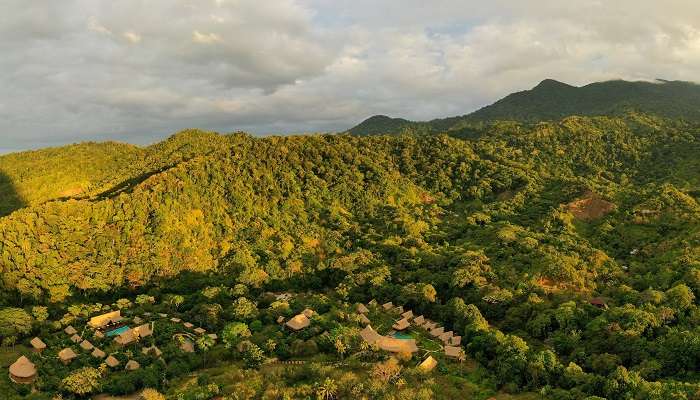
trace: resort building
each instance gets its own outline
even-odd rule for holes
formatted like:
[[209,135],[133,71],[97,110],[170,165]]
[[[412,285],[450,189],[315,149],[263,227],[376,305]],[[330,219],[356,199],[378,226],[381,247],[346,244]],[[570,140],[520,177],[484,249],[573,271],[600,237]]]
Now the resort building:
[[304,309],[302,312],[303,316],[304,315],[309,319],[313,317],[314,313],[314,311],[308,308]]
[[356,308],[356,311],[360,314],[365,314],[369,312],[369,310],[364,304],[360,303],[359,303]]
[[461,336],[454,336],[449,339],[449,344],[453,346],[460,346],[461,344]]
[[297,315],[289,320],[285,325],[294,331],[298,331],[307,327],[310,325],[310,320],[306,315],[302,313]]
[[31,384],[35,380],[37,372],[36,366],[25,356],[20,356],[14,363],[10,365],[9,370],[9,376],[12,381],[16,383],[23,384]]
[[188,322],[184,322],[183,325],[186,329],[191,329],[195,326],[192,323]]
[[94,347],[92,343],[87,340],[85,340],[80,343],[80,347],[84,350],[86,351],[90,351],[94,349]]
[[206,333],[206,330],[200,327],[199,327],[195,329],[194,328],[194,332],[198,335],[202,335]]
[[137,361],[133,360],[129,360],[125,366],[125,369],[128,371],[132,371],[136,370],[140,368],[140,364]]
[[438,327],[434,328],[429,331],[430,335],[437,338],[437,337],[441,336],[444,332],[444,328],[442,327]]
[[453,335],[453,332],[451,331],[447,331],[449,332],[445,332],[439,336],[439,338],[443,343],[447,343],[449,339],[451,339]]
[[418,316],[413,319],[413,323],[417,326],[421,326],[425,321],[423,315],[419,315],[421,316]]
[[392,309],[394,307],[392,302],[389,302],[382,305],[382,306],[384,310],[388,311]]
[[70,340],[74,342],[75,343],[79,343],[83,340],[82,337],[77,334],[73,334],[75,335],[71,336]]
[[47,346],[46,345],[40,338],[36,337],[30,341],[30,344],[33,348],[35,352],[40,353],[44,350],[45,350]]
[[409,320],[412,318],[413,318],[413,314],[411,310],[409,310],[401,314],[402,317]]
[[77,334],[77,330],[73,327],[70,325],[69,324],[64,330],[65,333],[70,336]]
[[410,323],[409,323],[408,319],[404,318],[392,325],[392,328],[398,331],[402,331],[410,327]]
[[367,325],[371,323],[371,322],[367,317],[366,315],[362,314],[360,314],[359,320],[363,325]]
[[360,331],[360,335],[368,344],[377,346],[381,349],[385,351],[397,353],[402,352],[413,353],[418,351],[415,339],[399,339],[391,337],[383,336],[378,333],[369,325]]
[[110,355],[105,360],[106,365],[112,368],[113,368],[117,367],[120,363],[114,356]]
[[100,349],[95,347],[91,354],[93,357],[103,359],[105,356],[106,358],[106,353]]
[[461,347],[453,346],[445,346],[444,348],[444,352],[445,356],[450,358],[457,359],[461,361],[464,361],[466,357]]
[[68,365],[71,361],[77,357],[77,354],[70,348],[65,348],[58,353],[58,357],[63,364]]
[[88,326],[95,329],[99,329],[114,323],[118,323],[123,319],[119,310],[96,316],[91,318],[88,322]]

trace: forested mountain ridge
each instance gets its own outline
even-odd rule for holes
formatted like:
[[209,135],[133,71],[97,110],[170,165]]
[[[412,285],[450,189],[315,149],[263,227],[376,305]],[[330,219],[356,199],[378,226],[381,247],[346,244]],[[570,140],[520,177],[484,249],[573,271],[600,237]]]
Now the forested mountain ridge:
[[[81,195],[66,199],[49,196],[0,218],[0,261],[3,305],[56,304],[67,300],[108,296],[115,292],[169,291],[165,280],[190,272],[241,284],[253,292],[292,290],[331,293],[350,303],[382,298],[438,318],[462,336],[469,356],[488,368],[489,379],[500,389],[541,391],[546,398],[583,399],[592,395],[618,398],[630,392],[645,400],[674,395],[689,397],[700,388],[693,372],[700,363],[700,311],[696,299],[700,292],[700,124],[637,113],[608,117],[573,117],[539,123],[495,122],[476,126],[467,140],[459,134],[378,136],[332,135],[255,138],[242,133],[227,135],[187,130],[147,149],[125,147],[127,163],[106,156],[104,165],[94,160],[93,169],[120,166],[94,180]],[[70,179],[56,180],[56,187],[27,175],[19,185],[30,191],[37,181],[50,194],[59,193]],[[588,304],[591,298],[600,297],[610,309],[602,310]]]
[[546,120],[556,120],[569,116],[589,116],[622,115],[631,111],[652,114],[667,118],[700,121],[700,85],[691,82],[658,80],[654,82],[617,80],[593,83],[579,87],[573,86],[551,79],[546,79],[531,89],[510,94],[492,104],[466,115],[423,122],[416,122],[382,116],[371,117],[347,131],[352,134],[364,135],[410,133],[442,133],[452,131],[460,131],[494,121],[509,121],[534,122]]

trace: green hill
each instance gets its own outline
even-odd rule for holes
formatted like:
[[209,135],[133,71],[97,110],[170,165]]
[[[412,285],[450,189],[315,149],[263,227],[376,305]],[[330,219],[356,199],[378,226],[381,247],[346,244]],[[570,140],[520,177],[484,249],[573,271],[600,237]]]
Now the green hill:
[[700,121],[700,85],[689,82],[678,81],[632,82],[620,80],[593,83],[580,87],[573,86],[547,78],[532,89],[511,94],[496,102],[467,115],[422,122],[413,122],[397,118],[382,116],[371,117],[347,132],[362,135],[409,133],[440,133],[463,130],[467,128],[494,121],[509,121],[532,122],[547,120],[557,120],[571,115],[586,116],[621,115],[633,111],[651,114],[669,118],[693,121]]

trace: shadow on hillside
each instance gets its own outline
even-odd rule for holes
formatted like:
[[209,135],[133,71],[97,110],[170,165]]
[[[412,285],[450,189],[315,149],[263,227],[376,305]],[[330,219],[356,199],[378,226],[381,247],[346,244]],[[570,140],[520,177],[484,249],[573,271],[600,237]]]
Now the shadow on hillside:
[[0,172],[0,217],[5,216],[20,208],[27,206],[27,204],[23,198],[19,194],[13,181],[8,175],[1,171]]
[[108,198],[110,198],[122,193],[130,193],[137,185],[146,180],[152,176],[163,172],[173,167],[175,165],[169,165],[164,167],[144,173],[140,175],[127,179],[117,184],[111,188],[103,192],[99,193],[96,197],[97,200],[102,200]]

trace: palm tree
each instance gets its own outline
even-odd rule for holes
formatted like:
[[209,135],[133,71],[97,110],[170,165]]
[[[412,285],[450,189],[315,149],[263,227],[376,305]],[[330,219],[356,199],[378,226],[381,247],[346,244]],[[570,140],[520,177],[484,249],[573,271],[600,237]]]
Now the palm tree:
[[326,378],[322,384],[317,384],[316,391],[316,395],[318,400],[332,400],[336,398],[337,392],[337,385],[334,380],[330,378]]
[[204,353],[204,364],[206,368],[206,354],[209,350],[214,344],[214,342],[212,338],[207,335],[202,335],[196,340],[196,344],[199,349]]

